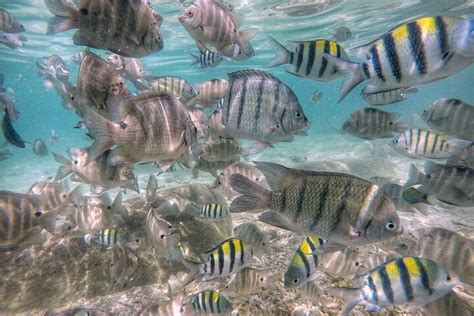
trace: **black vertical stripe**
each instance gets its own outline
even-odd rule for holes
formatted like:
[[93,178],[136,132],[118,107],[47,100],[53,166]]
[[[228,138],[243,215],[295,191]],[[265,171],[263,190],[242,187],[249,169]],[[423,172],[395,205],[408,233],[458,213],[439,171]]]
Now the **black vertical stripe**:
[[259,125],[259,122],[261,107],[263,99],[263,91],[265,83],[265,79],[261,79],[258,85],[257,95],[257,99],[254,120],[254,127],[253,129],[256,133]]
[[449,46],[448,37],[445,24],[442,17],[438,16],[436,17],[435,18],[435,23],[437,31],[439,45],[440,51],[440,56],[442,60],[443,60],[445,64],[450,58]]
[[429,143],[429,139],[430,133],[428,132],[426,139],[425,138],[424,143],[423,154],[426,154],[427,152],[427,148]]
[[240,265],[243,266],[244,264],[244,250],[245,252],[244,246],[242,240],[238,239],[240,247]]
[[212,205],[213,209],[213,218],[217,218],[217,211],[218,205],[216,204],[214,204]]
[[367,63],[363,62],[362,64],[362,68],[365,76],[366,78],[370,78],[370,73],[369,68]]
[[247,86],[248,80],[247,78],[243,80],[242,86],[242,90],[240,96],[240,101],[238,113],[237,124],[237,128],[240,128],[240,126],[242,118],[242,114],[243,114],[246,97],[247,91]]
[[209,304],[211,313],[214,313],[214,306],[213,293],[214,295],[213,291],[208,291],[210,292],[209,297],[209,301],[207,303]]
[[422,263],[419,258],[415,257],[414,258],[414,259],[419,271],[420,271],[420,278],[422,283],[426,290],[428,290],[429,295],[432,295],[433,291],[431,288],[430,283],[429,277],[426,270],[425,266]]
[[391,284],[391,282],[386,270],[386,266],[385,265],[378,269],[377,272],[382,282],[382,288],[385,295],[388,301],[393,304],[394,302],[394,295],[393,290]]
[[411,52],[416,64],[419,74],[424,75],[427,73],[426,54],[425,56],[424,45],[422,39],[422,31],[416,20],[415,22],[408,23],[407,27],[408,29],[408,36],[410,44]]
[[439,138],[439,134],[435,134],[435,136],[433,144],[431,150],[431,154],[433,154],[435,152],[437,143]]
[[230,252],[230,261],[229,272],[232,272],[234,268],[235,262],[236,257],[235,248],[234,242],[236,242],[236,240],[230,240],[229,244]]
[[306,187],[307,185],[306,178],[303,178],[303,181],[299,190],[299,194],[297,202],[296,215],[297,216],[293,219],[296,223],[299,217],[303,212],[303,209],[305,197]]
[[[321,67],[318,74],[318,77],[321,78],[324,74],[327,68],[328,62],[326,58],[322,58]],[[329,41],[325,41],[324,46],[324,53],[329,54],[330,54],[330,43]]]
[[304,44],[299,44],[298,47],[299,48],[297,54],[296,69],[296,73],[299,73],[303,59],[304,48]]
[[309,44],[308,60],[307,62],[305,75],[308,76],[310,74],[314,64],[315,58],[315,41],[311,41]]
[[411,283],[410,275],[406,266],[403,260],[404,259],[398,259],[395,261],[400,274],[400,278],[404,292],[408,302],[412,301],[414,299],[413,290]]
[[223,248],[221,244],[218,248],[218,259],[219,275],[222,275],[223,273],[225,257],[224,253],[222,248]]
[[419,152],[418,148],[421,138],[423,132],[423,135],[425,135],[425,142],[428,137],[429,133],[429,131],[426,132],[428,133],[424,133],[424,131],[420,130],[418,130],[416,134],[418,134],[415,136],[417,136],[416,140],[415,153],[418,154],[419,154]]
[[339,58],[341,57],[341,49],[340,45],[336,44],[336,57]]
[[209,264],[210,262],[210,275],[214,275],[215,269],[215,262],[214,253],[211,253],[209,257],[210,257]]
[[402,78],[399,56],[398,55],[396,49],[395,41],[394,41],[392,33],[388,33],[387,35],[383,37],[383,39],[384,49],[393,75],[396,79],[397,82],[400,82]]
[[272,113],[275,113],[278,106],[279,106],[280,96],[280,89],[281,85],[279,84],[278,83],[275,87],[274,98],[274,102],[272,110]]
[[205,291],[204,291],[200,293],[201,297],[200,295],[200,300],[202,308],[202,310],[207,311],[207,303],[205,299]]
[[386,80],[383,74],[382,66],[380,60],[379,54],[377,48],[378,47],[374,45],[370,51],[372,63],[374,70],[378,78],[384,82],[386,81]]
[[372,295],[372,299],[374,302],[378,302],[378,294],[377,289],[375,285],[373,280],[372,275],[369,274],[368,279],[368,285]]
[[316,213],[313,218],[313,222],[311,224],[310,229],[312,232],[319,222],[320,219],[323,214],[327,200],[328,194],[330,194],[330,190],[329,183],[330,182],[324,181],[322,191],[319,197],[319,204],[316,210],[315,209]]
[[311,270],[310,263],[309,263],[307,258],[305,254],[302,252],[300,248],[296,251],[296,255],[299,256],[303,263],[305,268],[306,276],[307,277],[311,276],[310,275]]
[[222,312],[220,308],[221,295],[219,294],[218,293],[218,298],[216,302],[217,312],[219,314]]
[[289,55],[289,64],[293,64],[294,58],[294,54],[292,51]]
[[285,212],[287,202],[286,191],[287,190],[285,190],[281,192],[281,199],[280,208],[280,212]]
[[228,93],[227,98],[224,98],[225,104],[223,104],[223,110],[224,112],[227,111],[225,116],[224,118],[224,115],[222,116],[224,125],[227,125],[229,120],[230,111],[231,109],[230,105],[233,99],[233,94],[232,94],[234,87],[234,79],[228,90]]

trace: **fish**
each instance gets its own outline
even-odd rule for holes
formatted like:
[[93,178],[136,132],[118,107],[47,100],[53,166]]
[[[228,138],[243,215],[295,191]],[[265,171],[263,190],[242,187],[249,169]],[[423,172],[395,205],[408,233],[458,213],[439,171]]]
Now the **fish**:
[[239,160],[240,154],[246,153],[236,140],[232,139],[220,139],[216,141],[207,141],[198,148],[196,152],[200,157],[210,162],[226,161],[235,160]]
[[455,232],[441,227],[425,227],[410,231],[405,233],[395,238],[382,242],[382,248],[396,252],[403,256],[416,256],[426,258],[438,262],[458,276],[461,282],[474,285],[474,241]]
[[399,305],[410,305],[415,306],[424,305],[448,294],[458,282],[457,276],[451,273],[442,265],[434,261],[425,258],[413,257],[402,257],[383,264],[361,277],[365,285],[359,288],[331,288],[326,290],[344,298],[346,302],[341,311],[341,315],[349,315],[349,312],[360,302],[364,301],[368,303],[371,310],[379,310],[384,307]]
[[212,176],[217,177],[219,171],[224,169],[230,165],[238,161],[239,159],[235,160],[221,161],[215,161],[211,162],[206,160],[201,157],[196,158],[198,159],[194,159],[195,164],[192,168],[192,175],[194,179],[198,177],[200,171],[206,172],[211,174]]
[[209,204],[203,205],[200,209],[200,213],[201,217],[212,220],[219,220],[224,218],[230,215],[230,213],[228,207],[224,205],[215,203],[211,203]]
[[431,194],[440,201],[452,205],[469,207],[474,206],[474,170],[466,167],[448,166],[435,163],[431,161],[425,161],[425,173],[420,172],[413,164],[410,164],[408,178],[404,186],[412,186],[422,184],[417,189],[421,192]]
[[229,314],[232,310],[232,304],[225,295],[216,291],[212,290],[207,290],[191,295],[191,300],[189,304],[191,305],[194,312],[200,314],[202,313],[207,314],[209,313],[214,315],[225,314]]
[[223,59],[222,55],[216,52],[208,50],[206,50],[203,52],[200,51],[199,55],[195,55],[191,54],[192,58],[193,58],[192,65],[199,65],[200,68],[212,68],[216,67],[221,63]]
[[58,95],[61,99],[62,106],[66,109],[69,110],[76,108],[76,97],[77,93],[76,91],[76,87],[66,80],[63,81],[52,78],[51,80],[47,80],[44,82],[50,82]]
[[318,305],[324,304],[322,298],[322,291],[318,285],[314,282],[306,282],[305,284],[300,287],[296,288],[297,292],[304,296],[305,298],[310,300],[313,304]]
[[369,94],[417,86],[445,78],[462,70],[471,64],[474,60],[474,38],[470,35],[472,22],[472,18],[465,18],[450,16],[424,16],[399,25],[395,27],[377,39],[367,44],[352,49],[351,53],[361,58],[363,62],[353,62],[327,54],[323,56],[328,62],[333,63],[341,72],[349,74],[341,89],[339,101],[340,103],[350,91],[364,81],[369,80],[368,84],[363,91]]
[[36,242],[41,239],[38,235],[41,229],[46,229],[50,234],[55,234],[55,228],[56,218],[59,213],[55,210],[45,211],[43,207],[45,202],[43,197],[23,194],[6,191],[0,191],[0,252],[15,250],[22,243]]
[[159,93],[172,94],[178,97],[183,103],[187,103],[196,96],[196,92],[192,85],[186,80],[182,78],[174,76],[166,76],[160,77],[148,76],[144,78],[146,79],[147,85],[143,87],[144,91],[154,91]]
[[19,113],[16,108],[16,106],[14,102],[8,92],[7,89],[3,88],[4,80],[4,78],[2,74],[0,74],[0,113],[2,113],[8,110],[8,114],[12,122],[16,122],[17,121],[19,117]]
[[15,17],[6,10],[2,8],[0,8],[0,31],[10,33],[17,33],[24,32],[25,30],[24,26],[18,21],[17,21]]
[[48,142],[52,145],[56,143],[57,143],[57,142],[59,138],[59,137],[57,133],[53,128],[50,132],[50,137],[48,138]]
[[441,98],[435,101],[427,108],[423,112],[421,117],[428,125],[432,129],[439,132],[454,136],[458,138],[471,141],[474,140],[474,106],[458,99]]
[[50,210],[56,209],[61,206],[64,206],[69,203],[69,185],[67,180],[61,181],[57,181],[49,179],[45,181],[40,181],[35,183],[31,186],[27,192],[27,194],[41,196],[43,200],[43,209],[47,211]]
[[80,65],[76,89],[77,91],[76,100],[77,102],[76,113],[83,118],[88,109],[94,109],[105,117],[110,119],[112,108],[124,98],[130,97],[131,95],[124,78],[108,63],[99,56],[87,50],[86,49],[84,56]]
[[115,70],[117,70],[119,74],[128,80],[132,82],[135,86],[139,86],[145,84],[143,78],[150,75],[148,72],[144,71],[141,63],[138,59],[134,58],[129,58],[121,56],[117,54],[108,54],[107,61],[114,66]]
[[0,43],[1,43],[12,49],[15,49],[19,47],[23,47],[25,45],[24,43],[28,41],[26,37],[24,35],[20,34],[13,34],[5,32],[0,31]]
[[343,42],[349,39],[352,35],[352,33],[349,28],[345,27],[346,26],[342,26],[329,33],[331,35],[333,40],[337,42]]
[[223,111],[223,120],[226,138],[234,138],[252,140],[256,142],[255,146],[260,147],[264,144],[268,146],[277,142],[293,140],[294,135],[306,135],[304,131],[309,125],[308,120],[295,94],[290,88],[277,78],[269,73],[261,70],[248,69],[240,71],[229,73],[229,88],[224,100]]
[[116,229],[112,228],[104,228],[95,233],[86,234],[84,237],[84,241],[89,245],[90,245],[92,241],[108,249],[112,249],[123,244],[125,239],[125,237],[122,232]]
[[113,248],[112,253],[112,260],[110,266],[110,274],[112,281],[113,287],[125,288],[130,281],[133,280],[133,277],[138,267],[139,262],[139,258],[128,246],[122,246]]
[[257,168],[247,163],[241,162],[235,162],[224,169],[216,178],[214,183],[214,187],[225,194],[225,196],[231,200],[236,196],[240,194],[233,190],[230,184],[230,177],[234,174],[240,174],[253,181],[261,186],[265,188],[269,188],[264,176]]
[[265,288],[271,288],[276,281],[276,277],[270,275],[271,269],[261,269],[250,267],[244,268],[238,273],[233,281],[225,286],[222,290],[224,294],[230,297],[247,297],[252,294],[258,293]]
[[198,139],[204,139],[208,133],[209,128],[208,119],[206,115],[202,110],[196,109],[190,109],[189,112],[191,119],[198,130],[197,135]]
[[3,161],[7,159],[12,157],[14,155],[7,149],[3,150],[0,150],[0,161]]
[[424,309],[427,315],[436,316],[453,315],[466,316],[470,316],[474,312],[474,308],[457,295],[454,291],[437,300],[426,305]]
[[224,98],[227,91],[229,87],[229,81],[222,79],[212,79],[201,83],[196,86],[196,95],[192,100],[203,107],[214,106],[220,99]]
[[84,53],[81,51],[75,53],[70,57],[70,61],[77,64],[81,64],[82,60],[84,56]]
[[55,311],[54,309],[46,311],[47,312],[43,315],[46,316],[70,316],[72,315],[77,316],[81,315],[94,316],[113,316],[113,313],[100,309],[89,308],[85,307],[77,307],[75,308],[69,309],[61,311]]
[[409,129],[395,137],[389,144],[394,149],[399,153],[408,157],[422,159],[422,158],[441,159],[449,158],[451,154],[455,154],[471,145],[470,141],[453,138],[445,134],[426,129],[420,129]]
[[301,287],[311,279],[316,271],[322,256],[314,255],[315,250],[325,243],[326,241],[317,237],[316,235],[311,235],[304,238],[294,255],[284,275],[284,288],[291,289]]
[[175,96],[153,92],[132,98],[124,104],[121,117],[116,119],[117,123],[110,121],[93,111],[87,112],[86,121],[90,123],[89,128],[96,137],[93,144],[89,149],[86,165],[94,160],[112,146],[117,145],[107,159],[107,163],[112,166],[128,163],[143,162],[159,162],[161,172],[165,171],[179,158],[184,154],[189,153],[197,140],[197,129],[193,123],[185,106]]
[[184,10],[178,18],[179,21],[194,40],[199,50],[204,51],[208,50],[215,51],[231,59],[236,59],[236,46],[240,49],[242,54],[248,58],[254,55],[255,53],[251,45],[250,41],[257,33],[257,29],[249,29],[241,31],[237,31],[243,21],[243,16],[231,11],[219,1],[209,0],[194,0],[191,5]]
[[25,148],[25,142],[13,127],[8,108],[5,108],[5,111],[3,116],[2,127],[4,137],[6,141],[14,146],[21,148]]
[[217,109],[213,111],[209,117],[208,122],[208,129],[207,138],[212,141],[213,140],[218,140],[224,137],[225,133],[225,127],[223,123],[223,110],[221,109]]
[[316,90],[311,96],[310,100],[315,103],[316,103],[320,100],[321,100],[323,96],[323,92],[319,90]]
[[403,101],[407,98],[408,94],[413,94],[418,92],[418,88],[411,87],[409,88],[400,88],[392,90],[375,93],[368,93],[361,91],[361,95],[364,100],[371,105],[383,105],[397,103]]
[[401,114],[396,112],[387,112],[373,108],[363,108],[353,112],[347,120],[343,124],[341,130],[350,134],[353,136],[367,139],[382,138],[390,138],[394,136],[394,133],[403,133],[408,127],[406,121],[396,121],[400,118]]
[[457,153],[452,155],[447,161],[446,164],[450,166],[462,166],[474,169],[474,146],[472,145],[468,147]]
[[393,202],[381,188],[366,180],[348,174],[291,169],[278,164],[267,162],[255,162],[256,166],[264,175],[271,189],[268,190],[239,174],[232,175],[230,181],[232,188],[243,195],[233,200],[230,207],[232,213],[255,211],[266,209],[270,210],[260,215],[259,220],[267,224],[301,234],[317,234],[319,238],[329,241],[316,250],[318,255],[342,249],[348,246],[365,245],[400,235],[403,230]]
[[146,197],[147,201],[152,201],[155,196],[158,189],[158,182],[156,178],[152,173],[149,177],[149,178],[146,189]]
[[138,180],[133,171],[134,169],[133,165],[127,164],[112,166],[107,164],[108,157],[111,155],[111,150],[107,150],[93,161],[86,165],[88,157],[88,148],[69,148],[67,151],[68,158],[53,152],[53,156],[56,162],[61,164],[56,175],[55,179],[60,180],[72,174],[71,179],[74,181],[94,185],[98,193],[115,187],[119,187],[125,189],[129,189],[139,193]]
[[398,211],[415,212],[416,209],[427,216],[428,205],[433,205],[432,200],[430,195],[425,193],[421,192],[415,188],[411,187],[406,187],[392,182],[382,185],[382,189],[388,194],[394,203]]
[[41,60],[36,60],[36,64],[38,76],[42,76],[48,79],[56,79],[62,81],[68,81],[70,72],[68,67],[64,61],[59,55],[53,54],[53,55],[46,57],[41,58]]
[[322,39],[318,39],[307,41],[293,41],[295,47],[294,52],[291,52],[285,47],[272,37],[268,38],[277,55],[267,66],[272,67],[289,64],[286,71],[294,75],[308,79],[326,82],[335,80],[342,77],[342,72],[336,67],[334,63],[323,58],[324,54],[329,54],[337,57],[343,60],[348,59],[347,53],[339,44],[333,41]]
[[259,228],[256,224],[252,223],[244,223],[234,227],[233,232],[234,236],[244,241],[252,247],[252,250],[255,255],[260,256],[264,254],[270,254],[271,250],[269,236]]
[[45,0],[45,5],[54,16],[48,23],[47,34],[50,35],[77,28],[73,38],[74,45],[78,45],[107,50],[125,57],[144,57],[161,50],[164,46],[160,28],[163,18],[147,4],[140,0],[125,1],[93,0],[83,0],[77,1],[77,6],[63,0]]
[[[179,292],[176,296],[165,302],[160,304],[155,304],[145,307],[141,312],[140,310],[139,316],[145,316],[166,315],[180,315],[185,316],[186,306],[183,307],[184,294]],[[189,306],[186,310],[192,310]]]
[[48,151],[47,147],[45,143],[42,139],[36,139],[33,143],[33,152],[35,155],[42,156],[46,156],[48,155]]

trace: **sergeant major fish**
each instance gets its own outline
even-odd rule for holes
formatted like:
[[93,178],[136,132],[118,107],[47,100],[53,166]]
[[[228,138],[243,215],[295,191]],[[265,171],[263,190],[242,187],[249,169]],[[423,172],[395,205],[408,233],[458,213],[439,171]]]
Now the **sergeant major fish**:
[[182,78],[174,76],[166,76],[160,77],[148,76],[144,78],[147,83],[147,86],[141,86],[138,90],[147,91],[154,91],[160,93],[172,94],[176,96],[185,104],[196,96],[196,91],[188,81]]
[[90,245],[92,241],[108,249],[113,249],[114,247],[122,245],[124,243],[125,237],[120,230],[114,229],[104,228],[106,229],[102,229],[95,233],[86,234],[84,237],[84,241],[89,245]]
[[341,26],[330,33],[332,37],[333,40],[337,42],[343,42],[349,39],[352,35],[352,33],[349,28],[345,27],[346,26]]
[[66,205],[69,201],[70,196],[69,193],[69,186],[67,180],[61,181],[57,181],[55,180],[51,181],[49,179],[45,181],[40,181],[35,183],[31,186],[27,192],[27,194],[41,196],[44,203],[42,208],[45,210],[52,210],[57,208],[57,207]]
[[206,290],[192,295],[190,302],[184,305],[184,311],[189,310],[189,307],[192,306],[192,310],[197,314],[205,313],[204,314],[210,313],[214,315],[227,314],[232,311],[232,305],[230,301],[222,294],[216,291],[212,290]]
[[253,181],[263,187],[268,188],[268,184],[267,184],[264,176],[258,169],[251,165],[243,162],[236,162],[227,167],[219,174],[214,183],[215,187],[224,193],[224,194],[228,199],[232,200],[236,196],[240,194],[233,190],[230,184],[230,177],[234,174],[240,174]]
[[222,55],[216,52],[206,50],[203,52],[199,51],[201,52],[197,56],[192,54],[193,60],[192,65],[196,65],[197,64],[202,68],[212,68],[216,67],[220,64],[223,59]]
[[212,79],[201,83],[196,86],[196,95],[193,100],[196,103],[204,107],[212,106],[216,104],[220,99],[224,98],[229,86],[229,81],[222,79]]
[[271,276],[271,269],[260,269],[249,267],[247,267],[238,272],[234,280],[228,284],[223,288],[223,293],[231,297],[247,297],[252,294],[259,292],[265,288],[269,288],[273,286],[277,279],[278,274]]
[[19,22],[18,22],[14,16],[4,9],[0,7],[0,31],[6,32],[9,33],[19,33],[25,31],[25,29],[23,25]]
[[447,160],[446,164],[452,166],[462,166],[474,169],[474,145],[472,145],[468,147],[457,153],[453,155]]
[[365,101],[371,105],[383,105],[395,103],[403,101],[406,99],[408,94],[412,94],[418,92],[418,88],[401,88],[393,90],[375,93],[367,93],[361,92],[361,95]]

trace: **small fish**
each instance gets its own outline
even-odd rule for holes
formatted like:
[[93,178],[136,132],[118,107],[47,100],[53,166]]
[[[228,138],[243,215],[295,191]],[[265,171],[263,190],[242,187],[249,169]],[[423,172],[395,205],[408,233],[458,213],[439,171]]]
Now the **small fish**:
[[155,304],[148,306],[142,310],[139,314],[139,316],[146,316],[167,315],[171,315],[175,316],[179,315],[182,316],[186,315],[187,310],[191,311],[192,307],[189,307],[183,306],[184,294],[179,292],[176,296],[165,302],[160,304]]
[[82,60],[84,56],[84,53],[81,51],[75,53],[71,56],[70,61],[75,63],[77,64],[81,64]]
[[295,290],[316,305],[324,305],[324,303],[322,297],[323,292],[322,291],[318,285],[314,282],[306,282],[305,284]]
[[200,212],[201,216],[207,219],[214,220],[220,220],[224,218],[229,216],[230,213],[228,207],[225,206],[221,204],[211,203],[205,205],[201,207]]
[[212,176],[217,177],[219,171],[224,169],[229,166],[238,161],[239,159],[234,160],[222,161],[217,161],[211,162],[202,158],[203,157],[197,157],[199,158],[195,159],[195,164],[192,168],[192,175],[194,179],[198,177],[200,171],[208,173],[210,173]]
[[291,52],[281,44],[273,38],[269,37],[270,42],[275,50],[277,55],[268,65],[268,67],[273,67],[281,65],[289,64],[290,66],[286,68],[286,71],[296,76],[318,81],[324,81],[324,82],[336,80],[342,76],[342,72],[337,68],[333,62],[329,62],[323,58],[325,53],[343,59],[349,59],[344,49],[336,42],[323,39],[319,39],[308,41],[297,41],[291,42],[296,45],[294,52]]
[[343,124],[341,130],[354,136],[367,139],[382,138],[389,138],[394,136],[393,132],[400,133],[405,131],[408,127],[406,122],[402,121],[397,121],[400,117],[400,113],[394,112],[387,112],[373,108],[365,108],[354,111]]
[[324,95],[322,91],[318,90],[317,90],[315,91],[314,91],[310,98],[312,102],[316,103],[320,100],[322,99],[323,95]]
[[209,127],[208,119],[206,115],[202,110],[196,109],[192,109],[188,111],[192,121],[198,130],[197,135],[199,140],[200,139],[204,139],[208,133]]
[[55,54],[47,57],[43,57],[40,61],[36,61],[37,70],[39,76],[43,76],[47,79],[56,79],[62,81],[68,81],[70,72],[67,65],[61,57]]
[[76,1],[77,6],[64,0],[45,0],[46,6],[55,17],[51,19],[48,25],[47,34],[54,34],[77,28],[73,38],[74,45],[82,45],[107,50],[125,57],[143,57],[163,49],[163,40],[161,35],[160,28],[163,18],[153,10],[149,5],[140,0],[129,1],[87,0]]
[[225,131],[225,127],[223,123],[223,112],[222,108],[213,111],[208,120],[208,131],[207,138],[212,141],[217,140],[224,138]]
[[238,272],[234,280],[225,286],[223,290],[223,293],[231,297],[247,297],[252,294],[258,293],[265,288],[269,288],[273,286],[275,281],[277,281],[275,276],[270,276],[271,269],[260,269],[249,267],[247,267]]
[[223,59],[222,55],[218,53],[213,51],[205,50],[204,52],[200,52],[198,56],[194,55],[191,55],[193,58],[192,66],[198,64],[200,68],[212,68],[216,67],[220,64]]
[[173,76],[157,77],[152,76],[148,76],[144,78],[148,84],[140,90],[150,91],[154,91],[160,93],[172,94],[178,97],[183,103],[187,103],[196,96],[196,91],[188,81],[182,78]]
[[349,28],[348,28],[344,26],[340,27],[329,33],[331,35],[333,40],[337,42],[343,42],[349,39],[352,35],[352,33]]
[[48,141],[51,145],[56,144],[59,138],[59,137],[57,133],[53,128],[50,132],[50,137],[49,135]]
[[232,188],[243,195],[232,201],[230,209],[233,213],[256,211],[267,209],[271,210],[260,215],[259,220],[265,223],[301,234],[311,235],[317,233],[319,237],[329,241],[318,249],[318,253],[330,252],[345,246],[364,245],[399,235],[403,231],[394,204],[381,188],[368,181],[348,174],[291,169],[274,163],[264,162],[255,162],[256,166],[264,175],[272,190],[268,190],[239,174],[232,175],[230,181]]
[[201,83],[196,86],[196,95],[193,100],[195,102],[201,106],[206,107],[210,106],[214,106],[220,99],[224,98],[225,94],[226,94],[229,87],[229,81],[222,79],[212,79]]
[[271,251],[270,242],[267,234],[262,231],[256,224],[252,223],[244,223],[237,226],[233,229],[234,236],[244,241],[251,246],[253,251],[255,255],[260,256],[263,254],[270,254]]
[[432,205],[432,202],[430,202],[430,195],[422,192],[412,187],[408,188],[393,182],[390,182],[382,185],[382,189],[389,195],[397,209],[399,211],[415,212],[415,209],[426,215],[427,213],[428,205]]
[[216,291],[212,290],[206,290],[192,295],[190,303],[195,313],[202,314],[200,313],[207,314],[217,315],[222,314],[229,314],[232,310],[232,305],[228,298],[222,294]]
[[397,305],[413,305],[417,306],[426,304],[435,300],[449,293],[458,282],[457,276],[449,272],[441,264],[425,258],[413,257],[402,257],[388,262],[376,268],[363,276],[364,285],[359,288],[331,288],[327,289],[335,295],[344,298],[346,302],[342,309],[341,314],[346,316],[360,302],[364,301],[370,304],[369,308],[379,309],[385,307]]
[[444,159],[449,158],[453,154],[457,153],[471,145],[471,142],[450,137],[445,134],[425,129],[410,129],[397,136],[390,142],[390,146],[395,149],[399,153],[408,157],[421,159],[421,158]]
[[0,74],[0,113],[2,113],[8,110],[9,117],[12,122],[16,122],[17,121],[19,117],[19,113],[16,108],[15,104],[8,90],[3,87],[4,83],[4,78],[2,74]]
[[227,167],[217,176],[215,181],[214,186],[225,194],[230,200],[239,194],[233,190],[230,184],[230,177],[234,174],[240,174],[253,181],[263,187],[268,188],[268,185],[262,173],[258,169],[253,166],[243,162],[237,162],[232,164]]
[[133,83],[137,86],[138,81],[138,85],[143,84],[145,76],[149,76],[149,73],[143,70],[141,62],[135,58],[129,58],[121,56],[117,54],[108,54],[107,61],[112,64],[117,71],[121,75],[125,78]]
[[4,137],[8,142],[14,146],[21,148],[25,148],[25,142],[21,137],[15,130],[13,127],[8,108],[5,108],[5,111],[3,116],[2,127]]
[[450,166],[462,166],[474,169],[474,145],[472,145],[468,147],[457,153],[452,155],[447,161],[446,164]]
[[466,167],[448,166],[434,163],[430,161],[425,161],[425,173],[420,172],[413,164],[410,165],[408,179],[405,185],[410,186],[421,184],[417,189],[421,192],[431,194],[439,200],[450,205],[470,207],[474,205],[474,170]]
[[124,243],[125,238],[123,234],[119,230],[106,228],[100,230],[96,233],[92,234],[86,234],[84,237],[85,242],[90,245],[92,241],[102,246],[106,247],[106,249],[112,249],[117,246],[119,246]]
[[149,176],[149,178],[146,189],[146,197],[147,201],[151,202],[155,196],[158,189],[158,182],[155,176],[153,174]]
[[61,99],[62,103],[62,105],[65,109],[70,110],[74,108],[76,108],[76,95],[77,97],[76,87],[66,80],[63,80],[63,81],[52,78],[51,80],[47,80],[44,82],[48,82],[51,83],[56,92]]
[[26,37],[20,34],[14,34],[3,32],[0,31],[0,43],[1,43],[12,49],[15,49],[19,47],[24,47],[24,42],[28,41]]
[[61,181],[57,181],[49,179],[45,181],[40,181],[35,183],[31,186],[27,192],[27,194],[41,196],[44,202],[43,206],[44,210],[52,210],[64,205],[69,202],[69,185],[67,180]]
[[423,193],[416,189],[412,187],[406,189],[402,192],[402,196],[405,201],[411,204],[422,203],[431,204],[428,199],[429,195],[425,193]]
[[239,160],[240,153],[244,153],[244,150],[240,146],[236,140],[232,139],[220,139],[216,141],[207,141],[196,150],[196,154],[197,154],[202,158],[210,162],[226,161],[235,160]]
[[435,101],[426,109],[422,112],[422,119],[427,123],[429,127],[436,131],[457,137],[461,139],[470,140],[470,141],[474,140],[474,106],[457,99],[442,98]]
[[369,84],[364,89],[364,93],[376,93],[421,85],[445,78],[458,72],[470,65],[474,59],[474,38],[469,35],[471,31],[472,18],[465,18],[450,16],[424,16],[398,25],[377,39],[365,45],[352,49],[351,53],[365,60],[361,63],[348,61],[347,58],[340,58],[327,54],[323,55],[327,62],[336,66],[341,73],[348,73],[347,78],[341,89],[339,103],[354,88],[365,80],[369,80]]
[[[454,291],[437,300],[428,304],[423,308],[426,314],[426,315],[435,316],[455,315],[464,316],[471,316],[474,311],[474,308],[465,300],[458,295],[459,291],[455,293]],[[472,294],[470,298],[472,301]]]
[[407,98],[407,94],[411,93],[415,93],[419,92],[417,88],[412,87],[410,88],[402,88],[386,91],[375,93],[367,93],[361,90],[361,95],[366,102],[372,105],[382,105],[391,104],[403,101]]
[[161,218],[157,210],[153,208],[150,208],[146,220],[146,229],[150,245],[152,246],[154,255],[159,259],[163,259],[169,262],[178,261],[182,260],[182,255],[178,247],[180,236],[176,229],[168,222]]
[[19,33],[25,31],[24,27],[21,23],[16,20],[16,18],[3,8],[0,8],[0,31],[6,32],[9,33]]
[[7,159],[12,157],[14,155],[7,149],[3,150],[0,150],[0,161],[3,161]]
[[110,274],[112,281],[113,287],[123,288],[127,286],[127,283],[131,281],[138,267],[139,258],[128,246],[122,246],[113,248],[112,253],[112,260],[110,266]]
[[48,151],[47,147],[45,143],[42,139],[37,139],[33,142],[33,146],[32,146],[34,154],[40,156],[46,156],[48,155]]

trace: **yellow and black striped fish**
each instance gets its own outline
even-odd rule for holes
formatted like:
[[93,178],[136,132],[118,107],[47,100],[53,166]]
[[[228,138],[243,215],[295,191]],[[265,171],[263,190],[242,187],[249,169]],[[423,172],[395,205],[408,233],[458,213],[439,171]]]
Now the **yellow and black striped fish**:
[[467,18],[440,16],[429,16],[419,18],[397,26],[371,43],[356,48],[350,51],[366,61],[360,63],[352,62],[326,54],[325,58],[336,65],[340,70],[350,74],[341,90],[340,101],[356,86],[364,80],[371,80],[364,90],[365,93],[375,93],[394,90],[400,88],[406,88],[424,84],[447,77],[469,66],[474,60],[474,38],[471,34],[473,29],[474,18]]
[[317,248],[318,248],[327,241],[319,238],[315,235],[312,235],[305,238],[301,243],[299,247],[296,251],[284,276],[284,284],[285,288],[296,288],[304,285],[310,278],[317,268],[320,260],[316,254],[313,254]]
[[276,51],[277,55],[269,64],[268,67],[272,67],[284,64],[291,64],[286,70],[290,73],[302,77],[318,81],[331,81],[338,78],[343,74],[333,64],[323,57],[325,53],[344,60],[349,58],[344,49],[334,41],[322,39],[318,39],[309,41],[297,41],[292,43],[296,44],[295,52],[291,52],[277,41],[271,37],[268,38]]
[[124,240],[124,236],[121,232],[115,229],[103,229],[94,234],[86,234],[84,238],[87,244],[90,244],[91,240],[102,246],[104,246],[108,249],[111,249],[118,245],[122,244]]
[[214,203],[210,203],[203,206],[200,211],[201,216],[206,217],[204,218],[212,219],[216,220],[221,219],[229,215],[229,209],[225,206],[221,204]]
[[396,305],[413,305],[420,306],[435,300],[449,293],[458,281],[457,276],[447,271],[445,267],[438,263],[428,259],[416,257],[401,257],[393,260],[381,265],[368,273],[363,277],[364,283],[363,287],[354,289],[344,288],[341,292],[341,289],[333,288],[327,289],[331,292],[346,299],[346,303],[343,308],[341,314],[346,315],[360,302],[364,301],[372,305],[371,307],[377,309],[384,307]]
[[212,290],[207,290],[194,294],[192,297],[191,302],[194,312],[199,313],[221,314],[228,313],[232,312],[232,305],[230,301],[222,294],[216,291]]
[[451,154],[456,153],[471,145],[472,142],[453,138],[444,134],[425,129],[409,129],[394,138],[389,144],[398,152],[406,156],[413,158],[423,158],[444,159],[449,158]]

